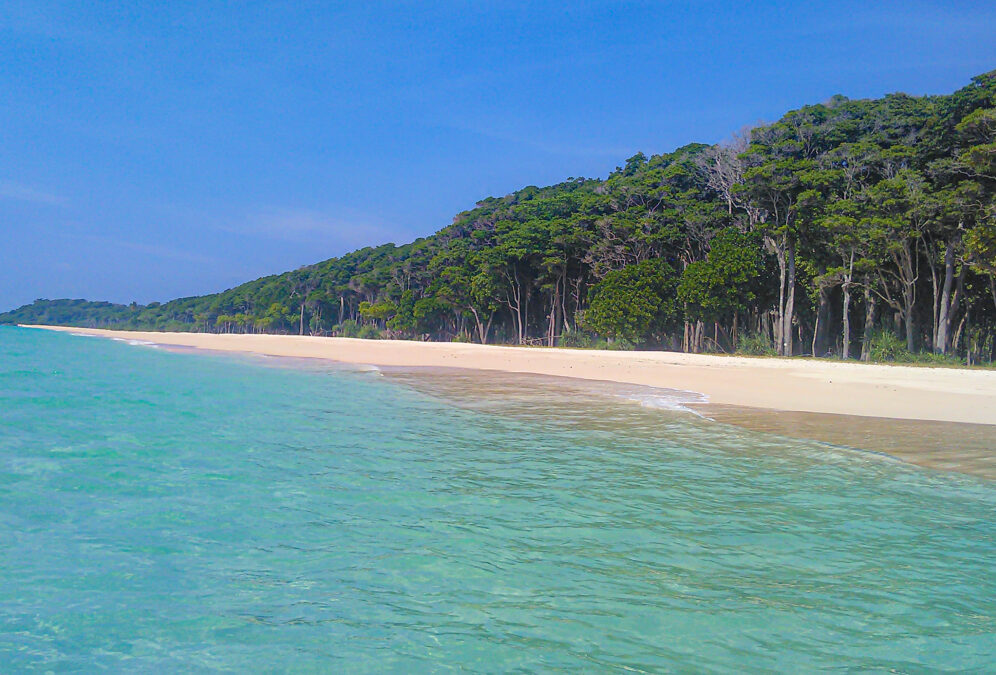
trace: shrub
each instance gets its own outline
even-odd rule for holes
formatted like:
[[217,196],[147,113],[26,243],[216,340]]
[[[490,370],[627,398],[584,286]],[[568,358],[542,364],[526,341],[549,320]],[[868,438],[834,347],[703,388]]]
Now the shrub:
[[767,356],[771,356],[778,355],[770,341],[766,336],[759,334],[746,334],[738,340],[737,353],[748,355]]
[[379,339],[382,337],[381,332],[376,326],[367,324],[361,327],[358,331],[356,337],[363,339]]
[[359,336],[360,326],[355,320],[350,319],[343,322],[334,328],[334,332],[339,336],[344,337],[354,338]]
[[622,338],[617,338],[611,341],[606,339],[597,341],[593,346],[595,349],[619,351],[631,351],[637,349],[637,344],[633,341]]
[[558,346],[576,348],[592,348],[594,341],[591,335],[577,330],[571,331],[564,331],[560,338]]
[[904,341],[891,331],[879,330],[872,335],[870,343],[870,360],[884,362],[909,362],[913,360],[913,356],[908,350]]
[[911,355],[911,362],[918,363],[947,366],[965,366],[965,360],[957,356],[949,354],[938,354],[931,352],[923,352]]

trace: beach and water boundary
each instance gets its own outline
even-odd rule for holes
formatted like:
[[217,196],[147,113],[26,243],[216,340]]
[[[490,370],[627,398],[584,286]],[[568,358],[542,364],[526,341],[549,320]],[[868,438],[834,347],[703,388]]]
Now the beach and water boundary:
[[29,326],[78,334],[154,343],[169,347],[292,358],[317,359],[345,364],[378,366],[402,375],[419,371],[418,377],[408,379],[415,387],[426,387],[454,402],[473,395],[475,389],[498,380],[508,396],[518,387],[533,388],[571,381],[609,394],[629,386],[627,397],[650,407],[678,407],[723,423],[792,438],[806,439],[884,454],[931,469],[952,470],[992,478],[996,477],[996,457],[992,445],[992,425],[996,423],[996,371],[831,362],[808,359],[751,358],[657,352],[627,352],[335,338],[303,336],[144,332],[44,326]]
[[708,403],[785,411],[996,425],[996,371],[883,365],[790,359],[735,357],[656,351],[628,352],[447,343],[278,335],[148,332],[48,326],[24,326],[99,336],[143,340],[162,344],[220,351],[324,359],[345,363],[403,367],[447,367],[564,377],[639,385],[694,392],[708,396]]
[[380,367],[153,344],[128,336],[112,340],[0,326],[0,463],[3,548],[0,557],[8,579],[1,592],[0,660],[11,670],[278,670],[289,662],[304,670],[417,671],[445,665],[463,669],[582,670],[884,670],[982,669],[991,662],[993,625],[993,482],[956,472],[926,470],[880,455],[752,431],[689,413],[687,394],[605,382],[467,369]]

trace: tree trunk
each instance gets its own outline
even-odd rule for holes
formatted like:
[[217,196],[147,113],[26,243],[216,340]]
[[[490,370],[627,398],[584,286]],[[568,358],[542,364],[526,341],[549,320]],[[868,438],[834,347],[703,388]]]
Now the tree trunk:
[[914,303],[912,291],[912,287],[908,287],[904,292],[904,303],[903,320],[905,327],[906,342],[908,351],[913,352],[915,348]]
[[[930,268],[931,277],[932,299],[932,304],[931,345],[931,349],[936,353],[940,353],[938,345],[939,329],[939,320],[941,312],[940,304],[942,304],[940,288],[941,284],[939,281],[934,248],[932,245],[925,245],[925,256]],[[946,252],[950,250],[950,246],[946,246]]]
[[518,342],[520,345],[524,343],[527,336],[527,329],[526,324],[528,320],[528,298],[519,279],[518,270],[516,270],[515,278],[516,288],[516,309],[518,316],[518,327],[519,331]]
[[567,271],[565,267],[561,275],[563,290],[561,294],[561,315],[564,331],[569,332],[572,330],[568,317],[567,306],[568,286]]
[[511,287],[511,295],[506,294],[506,302],[512,315],[513,323],[513,327],[517,332],[517,341],[519,345],[523,344],[525,333],[523,323],[523,292],[517,268],[511,276],[506,275],[509,280]]
[[866,362],[870,360],[870,344],[875,321],[876,299],[874,294],[871,289],[870,280],[866,278],[865,283],[864,297],[865,301],[865,314],[864,331],[862,343],[861,360]]
[[[952,351],[956,351],[960,339],[962,334],[962,331],[967,321],[968,315],[966,314],[958,325],[955,331],[951,345]],[[968,362],[967,365],[971,365],[971,344],[966,344],[966,357]]]
[[842,357],[845,361],[849,358],[850,346],[850,327],[849,308],[851,300],[850,285],[850,281],[847,281],[843,286],[842,319]]
[[899,251],[898,268],[900,272],[902,284],[902,306],[900,310],[905,328],[906,341],[908,351],[913,352],[915,348],[915,316],[914,312],[915,304],[916,283],[918,276],[918,247],[907,240]]
[[817,357],[818,347],[818,339],[820,331],[821,325],[820,315],[823,313],[821,311],[817,313],[817,316],[813,334],[813,338],[811,346],[811,352],[813,357]]
[[813,338],[812,349],[812,355],[815,357],[824,355],[828,351],[827,344],[827,327],[829,323],[829,297],[828,290],[822,286],[818,289],[819,295],[819,304]]
[[853,278],[854,260],[855,251],[852,246],[850,253],[848,269],[842,285],[843,294],[842,311],[842,326],[843,330],[842,341],[842,358],[845,360],[849,358],[850,346],[850,325],[849,308],[851,299],[851,295],[850,291]]
[[944,353],[949,353],[956,350],[957,339],[952,341],[951,336],[951,330],[958,313],[964,292],[964,285],[966,274],[968,270],[968,265],[962,262],[961,269],[955,279],[954,284],[954,290],[950,293],[945,320],[942,325],[944,340],[940,343]]
[[551,299],[551,307],[549,317],[547,346],[553,347],[554,345],[558,304],[559,300],[559,278],[555,285],[554,293]]
[[787,263],[786,284],[786,296],[783,321],[782,336],[783,356],[793,356],[792,328],[794,312],[795,282],[796,273],[795,262],[795,244],[794,240],[789,240],[786,252]]
[[528,288],[524,288],[521,292],[522,302],[522,317],[520,320],[520,326],[522,329],[522,335],[520,338],[520,344],[523,344],[528,337],[528,324],[530,292]]
[[935,340],[933,347],[935,353],[943,354],[947,352],[949,344],[949,330],[951,322],[951,296],[954,284],[954,248],[949,242],[945,250],[944,277],[936,323]]
[[777,321],[774,327],[774,339],[778,354],[782,354],[784,347],[784,339],[785,291],[787,272],[787,267],[785,251],[783,247],[777,247],[776,252],[776,258],[779,268],[779,296],[777,312]]
[[486,333],[478,312],[475,307],[469,307],[475,319],[475,321],[478,331],[480,342],[482,344],[486,344]]

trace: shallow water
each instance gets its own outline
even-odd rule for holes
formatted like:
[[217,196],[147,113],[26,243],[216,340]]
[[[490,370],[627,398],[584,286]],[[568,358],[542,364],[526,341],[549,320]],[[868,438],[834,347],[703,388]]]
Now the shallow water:
[[814,439],[835,445],[883,453],[926,468],[965,473],[996,481],[996,427],[990,425],[848,416],[829,414],[759,410],[732,406],[704,405],[697,409],[713,420],[745,427],[752,430],[778,434],[792,438]]
[[[995,482],[966,475],[921,469],[884,457],[712,422],[682,410],[650,409],[645,390],[593,393],[591,387],[521,378],[439,374],[355,372],[319,363],[187,353],[48,332],[0,327],[0,662],[4,670],[349,670],[637,670],[988,669],[996,657]],[[681,396],[659,392],[668,406],[683,407]]]

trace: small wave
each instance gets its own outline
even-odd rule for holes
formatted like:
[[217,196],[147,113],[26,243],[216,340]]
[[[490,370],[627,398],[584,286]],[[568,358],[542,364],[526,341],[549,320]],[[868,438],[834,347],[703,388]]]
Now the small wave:
[[652,391],[619,393],[619,397],[632,402],[637,403],[643,407],[692,413],[700,417],[705,417],[689,405],[694,404],[703,404],[708,403],[708,396],[702,393],[684,390],[668,389],[657,389]]
[[113,340],[115,341],[124,342],[130,345],[137,346],[145,346],[154,348],[158,348],[159,346],[157,343],[149,341],[135,339],[114,337]]

